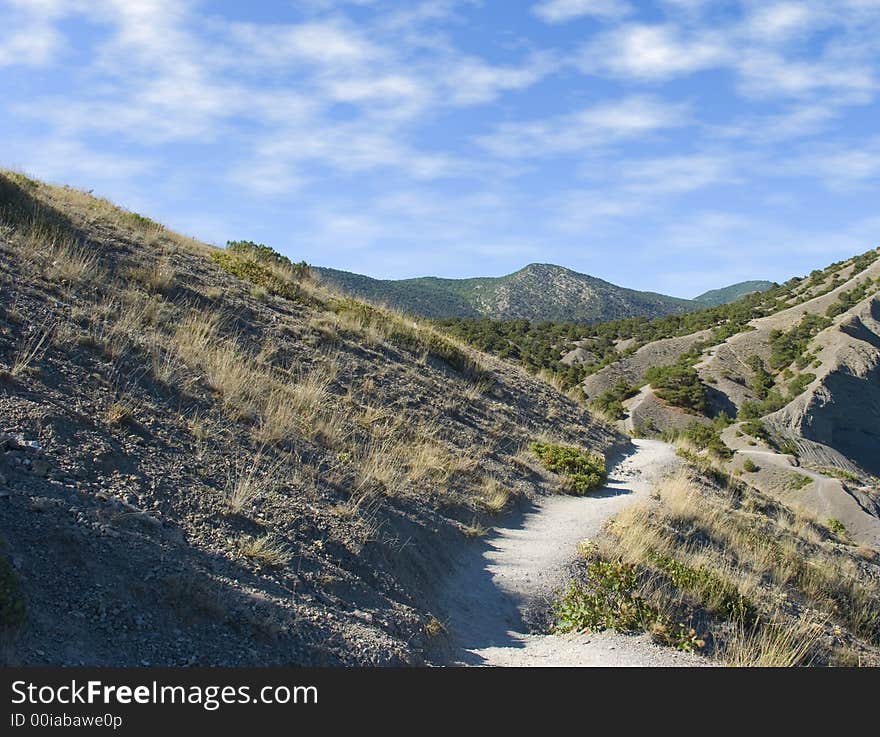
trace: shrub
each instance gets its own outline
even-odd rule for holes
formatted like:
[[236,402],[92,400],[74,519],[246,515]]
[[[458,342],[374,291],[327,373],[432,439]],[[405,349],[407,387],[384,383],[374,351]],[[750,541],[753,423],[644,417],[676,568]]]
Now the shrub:
[[649,368],[645,375],[645,379],[650,383],[658,397],[676,406],[697,411],[701,413],[706,410],[706,388],[693,367],[681,364],[676,364],[667,366],[657,366]]
[[703,647],[705,642],[697,637],[696,632],[683,623],[674,623],[656,607],[647,602],[640,594],[639,570],[635,565],[621,561],[610,561],[599,558],[588,564],[584,582],[572,582],[567,592],[556,601],[553,606],[557,631],[564,632],[587,630],[594,631],[612,629],[622,632],[650,632],[655,639],[684,651],[690,651]]
[[625,416],[625,412],[622,402],[636,394],[639,390],[621,378],[616,383],[612,388],[602,393],[592,402],[592,406],[597,410],[603,413],[610,418],[617,420],[621,419]]
[[748,358],[746,362],[753,371],[753,376],[749,383],[749,388],[761,399],[765,399],[774,386],[774,382],[773,378],[764,366],[763,362],[759,356],[755,355]]
[[757,621],[757,608],[751,601],[741,594],[735,585],[704,566],[694,567],[686,564],[670,556],[657,554],[651,557],[651,562],[677,589],[692,592],[707,610],[730,620],[753,622]]
[[545,468],[564,477],[564,485],[576,494],[582,495],[593,489],[603,485],[607,477],[604,458],[599,455],[585,452],[577,447],[560,445],[549,443],[534,442],[530,445],[530,449],[535,456],[539,458]]
[[310,269],[305,262],[293,263],[286,257],[278,253],[268,246],[247,241],[229,241],[225,251],[212,253],[212,258],[221,268],[271,294],[294,300],[300,297],[299,283],[310,276]]
[[759,468],[754,462],[751,458],[746,458],[743,464],[743,470],[749,473],[758,472]]
[[831,325],[831,320],[827,317],[809,313],[804,315],[799,324],[787,332],[772,330],[769,336],[771,351],[769,362],[771,369],[778,371],[788,366],[798,358],[806,353],[810,340],[822,330]]
[[265,535],[258,538],[253,538],[243,541],[240,546],[241,553],[247,557],[266,567],[282,567],[291,561],[292,555],[286,546],[269,535]]
[[694,421],[683,429],[663,432],[664,439],[670,442],[680,439],[685,439],[701,450],[707,450],[721,460],[726,460],[732,457],[732,452],[720,437],[720,431],[725,426],[723,421],[713,425],[707,425]]
[[837,536],[841,538],[846,538],[848,534],[846,527],[843,522],[835,518],[829,518],[826,522],[826,527]]

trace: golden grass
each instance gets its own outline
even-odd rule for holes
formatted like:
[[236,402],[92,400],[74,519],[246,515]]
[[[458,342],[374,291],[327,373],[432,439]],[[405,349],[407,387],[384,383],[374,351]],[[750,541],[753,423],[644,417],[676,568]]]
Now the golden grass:
[[725,639],[718,656],[724,666],[735,667],[789,668],[810,665],[815,658],[815,651],[823,631],[822,625],[815,622],[800,620],[796,622],[777,620],[758,627],[747,627],[740,623],[731,636]]
[[500,514],[507,506],[511,496],[510,492],[497,478],[491,477],[486,477],[483,482],[476,500],[478,507],[489,514]]
[[143,286],[149,293],[164,294],[170,290],[174,282],[175,272],[168,258],[154,259],[151,263],[131,268],[128,272],[129,278]]
[[65,239],[61,242],[55,241],[48,247],[50,262],[46,272],[49,278],[65,282],[71,285],[78,285],[95,280],[99,275],[100,271],[97,257],[93,251],[77,243],[72,239]]
[[117,400],[109,407],[106,414],[108,422],[113,425],[121,424],[132,418],[132,406],[130,402],[123,400]]
[[477,539],[486,536],[490,529],[474,521],[471,525],[467,525],[462,528],[462,532],[465,537],[472,539]]
[[241,554],[267,567],[281,567],[287,565],[292,559],[292,555],[288,547],[268,534],[257,538],[250,538],[240,542],[239,549]]

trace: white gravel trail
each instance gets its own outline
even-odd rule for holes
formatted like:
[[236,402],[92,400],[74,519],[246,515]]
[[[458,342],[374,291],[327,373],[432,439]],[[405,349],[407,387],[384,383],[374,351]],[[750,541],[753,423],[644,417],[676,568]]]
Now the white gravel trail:
[[569,565],[576,556],[578,542],[595,537],[605,522],[634,501],[650,493],[654,483],[678,463],[672,446],[656,440],[636,439],[634,452],[623,458],[611,469],[606,487],[585,497],[550,496],[509,526],[496,528],[473,555],[464,560],[449,584],[445,609],[449,614],[448,629],[455,644],[454,664],[498,666],[683,666],[704,664],[704,659],[654,645],[646,636],[636,637],[612,633],[560,635],[530,634],[525,619],[529,610],[541,609],[565,583]]

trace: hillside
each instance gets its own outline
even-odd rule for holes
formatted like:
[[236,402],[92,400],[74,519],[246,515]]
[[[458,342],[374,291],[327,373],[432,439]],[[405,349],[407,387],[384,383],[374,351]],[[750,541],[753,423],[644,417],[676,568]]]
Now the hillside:
[[383,304],[406,313],[431,318],[475,318],[548,320],[585,323],[632,317],[649,317],[685,312],[699,308],[692,301],[619,287],[597,278],[549,264],[532,264],[512,274],[495,278],[445,279],[430,277],[400,280],[378,280],[352,273],[323,268],[314,269],[325,283],[348,294]]
[[738,283],[722,288],[707,291],[693,298],[693,301],[698,302],[705,306],[716,306],[729,303],[737,300],[749,294],[766,291],[775,286],[774,282],[755,280],[757,281],[746,281]]
[[577,403],[517,367],[471,350],[428,325],[345,297],[312,280],[307,269],[247,244],[221,251],[168,231],[154,221],[73,189],[48,186],[15,173],[0,174],[0,628],[4,663],[27,665],[323,665],[416,664],[442,660],[447,641],[439,607],[441,588],[461,551],[479,543],[497,517],[560,490],[565,479],[545,469],[528,447],[535,441],[565,443],[602,454],[629,443]]

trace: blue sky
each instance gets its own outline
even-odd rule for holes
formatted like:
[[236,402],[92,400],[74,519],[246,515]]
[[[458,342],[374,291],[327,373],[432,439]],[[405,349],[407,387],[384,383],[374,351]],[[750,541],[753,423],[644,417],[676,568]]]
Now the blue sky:
[[0,162],[35,176],[88,189],[211,243],[244,238],[265,242],[296,259],[383,277],[500,275],[535,261],[561,264],[627,286],[685,296],[746,278],[786,279],[880,244],[880,109],[880,0],[705,0],[319,0],[250,2],[177,0],[0,0]]

